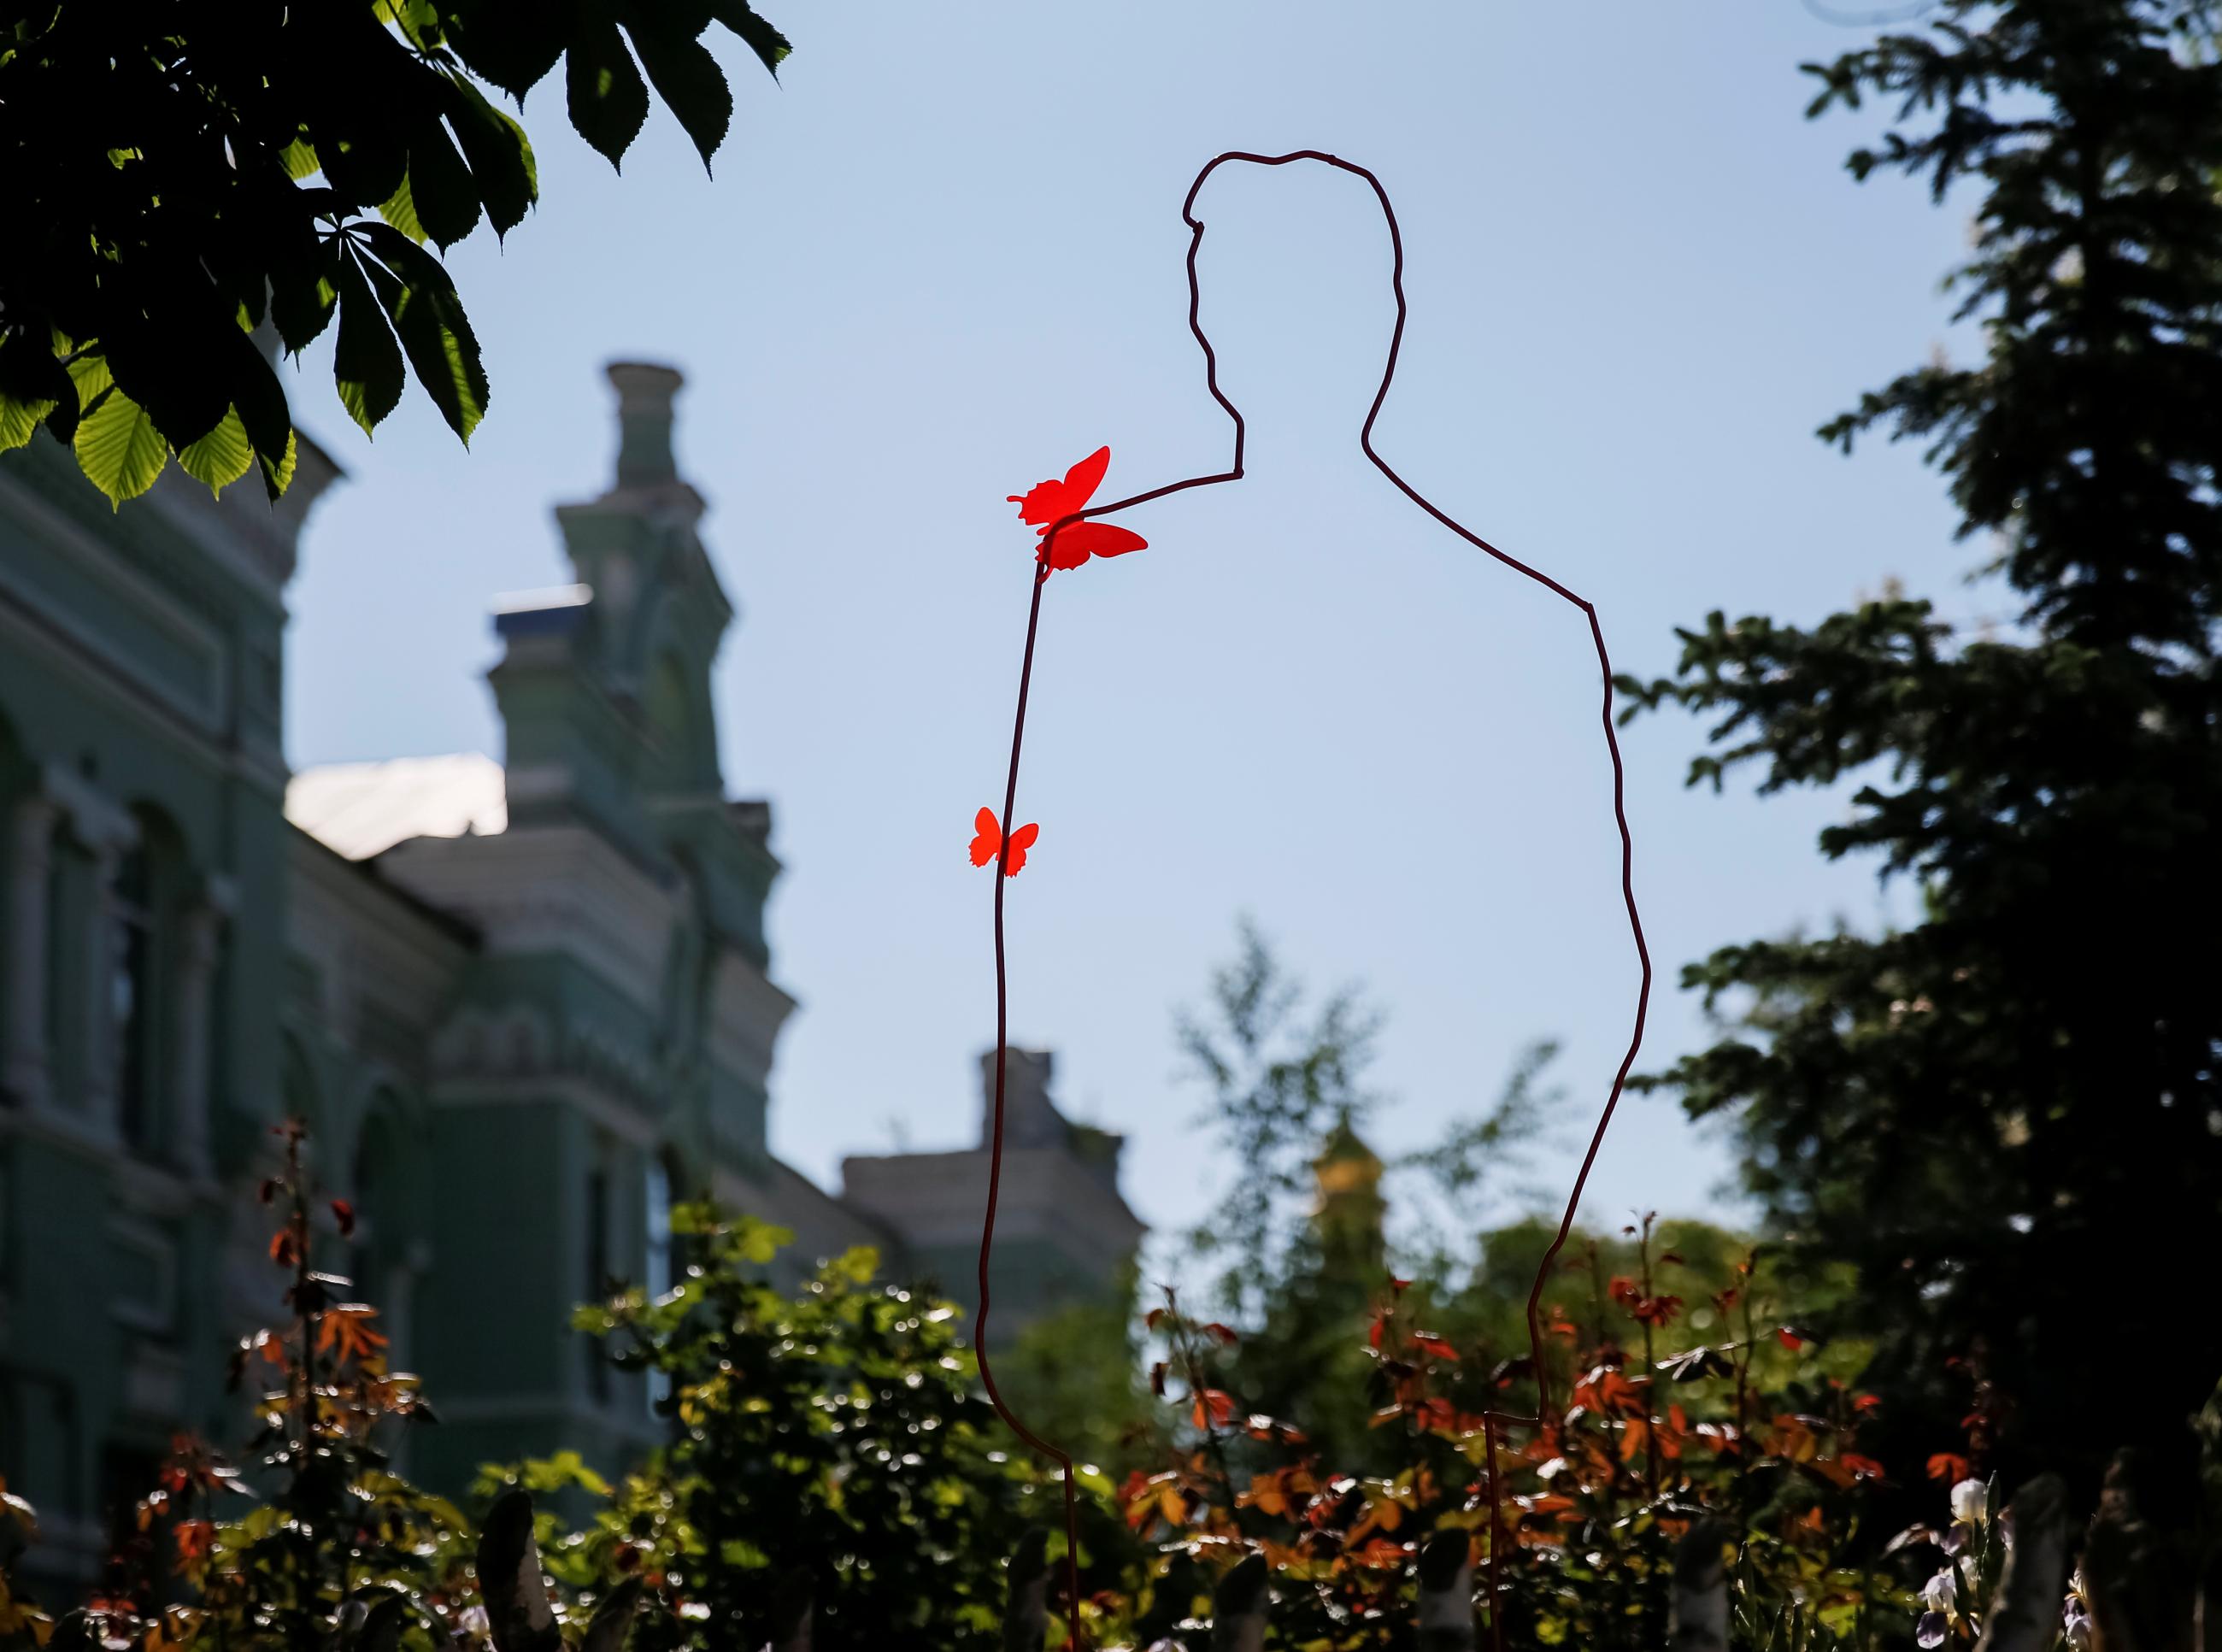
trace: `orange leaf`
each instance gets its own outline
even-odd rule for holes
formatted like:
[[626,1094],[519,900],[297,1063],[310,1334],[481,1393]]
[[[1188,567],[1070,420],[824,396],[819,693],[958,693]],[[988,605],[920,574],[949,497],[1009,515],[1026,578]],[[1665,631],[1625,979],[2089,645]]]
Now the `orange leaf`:
[[1940,1453],[1929,1457],[1926,1467],[1927,1478],[1948,1485],[1954,1485],[1972,1477],[1972,1465],[1968,1458],[1957,1454]]
[[376,1349],[386,1346],[389,1339],[369,1327],[367,1322],[378,1314],[376,1308],[360,1303],[342,1305],[328,1310],[321,1317],[316,1345],[318,1352],[327,1352],[336,1347],[342,1360],[352,1359],[359,1362],[373,1355]]
[[1231,1397],[1222,1391],[1207,1388],[1196,1397],[1191,1413],[1195,1426],[1200,1428],[1217,1428],[1227,1423],[1233,1413],[1233,1403]]

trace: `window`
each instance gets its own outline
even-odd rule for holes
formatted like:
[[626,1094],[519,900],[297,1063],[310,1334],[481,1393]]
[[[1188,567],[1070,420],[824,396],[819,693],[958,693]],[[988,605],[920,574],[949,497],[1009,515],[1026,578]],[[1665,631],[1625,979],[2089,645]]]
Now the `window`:
[[123,1140],[133,1149],[143,1152],[154,1146],[155,1119],[151,1092],[154,1070],[150,1047],[154,1021],[152,881],[148,859],[143,848],[135,847],[120,859],[110,901],[109,989],[112,1046],[115,1051],[117,1116]]
[[62,1068],[72,1046],[66,1008],[71,1002],[67,938],[70,932],[64,918],[69,910],[73,864],[78,857],[73,841],[58,827],[51,847],[46,902],[46,930],[42,952],[47,974],[44,1000],[46,1043],[53,1083],[59,1090],[66,1081]]
[[648,1161],[645,1180],[647,1248],[644,1270],[647,1293],[651,1299],[659,1297],[673,1288],[673,1241],[671,1224],[672,1189],[668,1170],[660,1158],[651,1157]]
[[[675,1286],[674,1247],[671,1218],[673,1195],[670,1171],[662,1158],[653,1155],[648,1158],[644,1178],[644,1202],[646,1234],[645,1288],[650,1301],[660,1297]],[[647,1401],[651,1417],[671,1391],[668,1374],[660,1370],[648,1372]]]
[[[586,1255],[587,1291],[591,1299],[599,1300],[607,1295],[611,1274],[609,1250],[610,1226],[609,1217],[610,1179],[606,1170],[598,1166],[588,1174],[587,1192]],[[587,1362],[587,1387],[591,1398],[597,1403],[607,1403],[611,1391],[611,1370],[599,1338],[580,1338]]]

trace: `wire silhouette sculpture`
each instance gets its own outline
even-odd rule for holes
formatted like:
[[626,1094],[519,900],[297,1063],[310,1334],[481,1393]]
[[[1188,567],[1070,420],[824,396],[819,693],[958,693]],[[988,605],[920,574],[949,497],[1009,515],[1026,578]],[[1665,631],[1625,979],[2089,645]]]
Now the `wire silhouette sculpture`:
[[[1272,156],[1232,150],[1215,157],[1196,174],[1182,207],[1192,236],[1186,259],[1189,329],[1205,357],[1207,388],[1233,425],[1233,453],[1228,469],[1165,484],[1102,505],[1088,504],[1108,465],[1108,449],[1081,462],[1062,484],[1045,481],[1021,499],[1023,519],[1040,524],[1002,811],[982,811],[986,822],[1013,820],[1044,587],[1053,570],[1143,546],[1137,536],[1111,538],[1095,519],[1188,490],[1241,481],[1246,430],[1244,417],[1218,386],[1216,354],[1201,323],[1196,262],[1206,226],[1196,215],[1196,197],[1215,170],[1232,161],[1269,167],[1312,160],[1363,179],[1374,193],[1390,235],[1396,317],[1384,369],[1360,432],[1360,449],[1396,488],[1441,526],[1580,611],[1587,622],[1603,676],[1602,726],[1613,773],[1613,808],[1621,848],[1621,889],[1641,973],[1630,1035],[1551,1243],[1540,1263],[1525,1308],[1538,1405],[1533,1416],[1491,1410],[1483,1413],[1491,1527],[1487,1580],[1492,1645],[1503,1652],[1499,1565],[1502,1540],[1496,1441],[1500,1427],[1544,1428],[1552,1409],[1540,1321],[1540,1300],[1554,1265],[1571,1232],[1580,1199],[1642,1042],[1654,972],[1634,890],[1632,838],[1625,813],[1625,770],[1613,723],[1613,669],[1595,606],[1554,578],[1499,549],[1435,506],[1403,479],[1374,449],[1371,434],[1394,380],[1407,319],[1401,229],[1386,191],[1371,170],[1325,152],[1306,149]],[[997,1391],[986,1341],[990,1310],[989,1270],[1001,1171],[1007,1039],[1008,986],[1004,923],[1005,887],[1023,861],[1022,849],[994,880],[994,932],[996,979],[996,1052],[989,1186],[979,1256],[976,1349],[983,1385],[998,1414],[1023,1442],[1061,1466],[1065,1521],[1068,1646],[1080,1645],[1076,1501],[1070,1455],[1029,1430]],[[986,864],[984,826],[973,851],[975,864]],[[1076,539],[1068,550],[1058,543],[1068,535]]]

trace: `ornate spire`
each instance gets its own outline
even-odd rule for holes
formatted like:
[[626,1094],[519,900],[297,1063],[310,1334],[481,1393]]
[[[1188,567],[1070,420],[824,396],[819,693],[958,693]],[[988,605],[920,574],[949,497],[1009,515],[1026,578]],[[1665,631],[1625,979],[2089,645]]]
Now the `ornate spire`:
[[685,380],[676,368],[650,363],[623,361],[610,363],[605,371],[618,393],[620,440],[615,485],[620,489],[650,487],[675,480],[677,474],[672,444],[673,403]]

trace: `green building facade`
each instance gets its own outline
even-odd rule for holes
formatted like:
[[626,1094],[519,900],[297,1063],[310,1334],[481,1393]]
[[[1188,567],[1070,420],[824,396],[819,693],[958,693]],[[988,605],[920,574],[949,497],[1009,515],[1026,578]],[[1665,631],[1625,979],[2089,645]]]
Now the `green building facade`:
[[[481,1463],[570,1446],[607,1465],[637,1453],[660,1429],[641,1378],[613,1370],[567,1327],[571,1306],[612,1278],[668,1284],[670,1203],[703,1193],[796,1230],[785,1272],[856,1243],[963,1290],[986,1179],[984,1150],[846,1160],[840,1197],[776,1160],[766,1144],[775,1044],[794,1002],[773,981],[763,910],[776,873],[769,804],[729,799],[720,771],[709,673],[735,613],[698,531],[706,505],[672,463],[673,369],[616,364],[620,447],[612,487],[556,512],[574,582],[505,604],[493,621],[503,652],[488,677],[505,730],[504,763],[472,753],[287,772],[280,746],[284,604],[304,516],[339,473],[304,437],[298,480],[276,510],[236,487],[218,500],[177,472],[116,513],[47,440],[0,457],[0,1475],[41,1508],[45,1570],[86,1575],[105,1554],[112,1511],[139,1493],[174,1432],[236,1438],[239,1409],[222,1385],[233,1340],[279,1311],[254,1182],[268,1169],[280,1120],[307,1121],[316,1174],[357,1210],[355,1232],[324,1240],[382,1311],[396,1365],[423,1374],[443,1421],[411,1434],[405,1467],[431,1485],[455,1488]],[[1065,1122],[1048,1097],[1048,1055],[1013,1051],[1010,1184],[999,1233],[996,1333],[1115,1277],[1142,1233],[1116,1189],[1118,1138]]]

